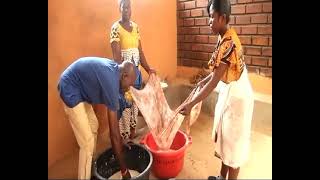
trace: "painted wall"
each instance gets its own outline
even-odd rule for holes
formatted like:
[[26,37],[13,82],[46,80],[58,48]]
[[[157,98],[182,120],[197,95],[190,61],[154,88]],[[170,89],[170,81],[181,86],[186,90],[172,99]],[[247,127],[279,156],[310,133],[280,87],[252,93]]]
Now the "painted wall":
[[[48,168],[58,161],[69,155],[77,149],[77,144],[70,125],[65,115],[62,104],[57,91],[57,86],[58,78],[65,68],[78,58],[85,56],[95,56],[112,58],[112,54],[111,47],[109,43],[109,36],[111,25],[121,17],[118,8],[117,0],[48,0]],[[132,0],[132,20],[138,24],[140,29],[142,45],[147,60],[151,66],[158,70],[159,74],[162,78],[166,77],[170,78],[176,76],[177,60],[176,1],[171,0]],[[145,73],[143,73],[146,80]]]

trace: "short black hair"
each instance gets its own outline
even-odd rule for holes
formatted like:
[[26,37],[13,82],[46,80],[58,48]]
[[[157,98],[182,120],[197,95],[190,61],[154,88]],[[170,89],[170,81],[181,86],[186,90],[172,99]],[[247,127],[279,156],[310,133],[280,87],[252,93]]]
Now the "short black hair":
[[121,9],[121,5],[127,0],[118,0],[119,9],[120,7]]
[[226,16],[227,23],[229,23],[230,18],[231,10],[230,0],[209,0],[207,7],[207,11],[210,18],[210,7],[212,4],[214,11],[219,13],[219,15],[221,15],[225,14]]
[[124,0],[118,0],[118,3],[120,7],[124,2]]

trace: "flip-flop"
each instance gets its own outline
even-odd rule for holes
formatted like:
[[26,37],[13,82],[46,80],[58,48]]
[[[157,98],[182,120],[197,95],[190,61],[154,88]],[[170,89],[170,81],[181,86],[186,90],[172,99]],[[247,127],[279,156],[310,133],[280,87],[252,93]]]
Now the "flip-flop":
[[208,180],[223,180],[225,179],[221,176],[208,176]]

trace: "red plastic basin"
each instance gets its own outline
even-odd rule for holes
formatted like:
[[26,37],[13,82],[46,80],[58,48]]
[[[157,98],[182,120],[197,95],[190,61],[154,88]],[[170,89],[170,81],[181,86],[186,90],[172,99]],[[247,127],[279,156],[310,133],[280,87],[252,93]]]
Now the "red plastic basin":
[[141,142],[141,144],[145,144],[146,148],[151,152],[153,156],[152,171],[157,178],[164,179],[174,178],[175,177],[179,174],[183,167],[185,151],[188,146],[188,145],[192,143],[191,137],[188,138],[186,134],[181,131],[177,131],[176,135],[170,148],[170,151],[158,151],[158,148],[151,133],[148,133]]

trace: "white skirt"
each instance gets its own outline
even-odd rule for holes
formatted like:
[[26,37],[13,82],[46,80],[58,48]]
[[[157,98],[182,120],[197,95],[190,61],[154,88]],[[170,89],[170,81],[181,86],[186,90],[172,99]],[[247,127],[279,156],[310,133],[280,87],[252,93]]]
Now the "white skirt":
[[216,153],[221,160],[224,164],[234,168],[237,168],[241,166],[248,160],[250,148],[250,144],[251,124],[254,104],[254,100],[253,91],[250,82],[248,78],[248,73],[245,66],[244,69],[239,80],[226,84],[221,81],[219,83],[219,91],[218,100],[215,108],[214,125],[213,124],[212,138],[216,140],[216,145],[215,149]]

